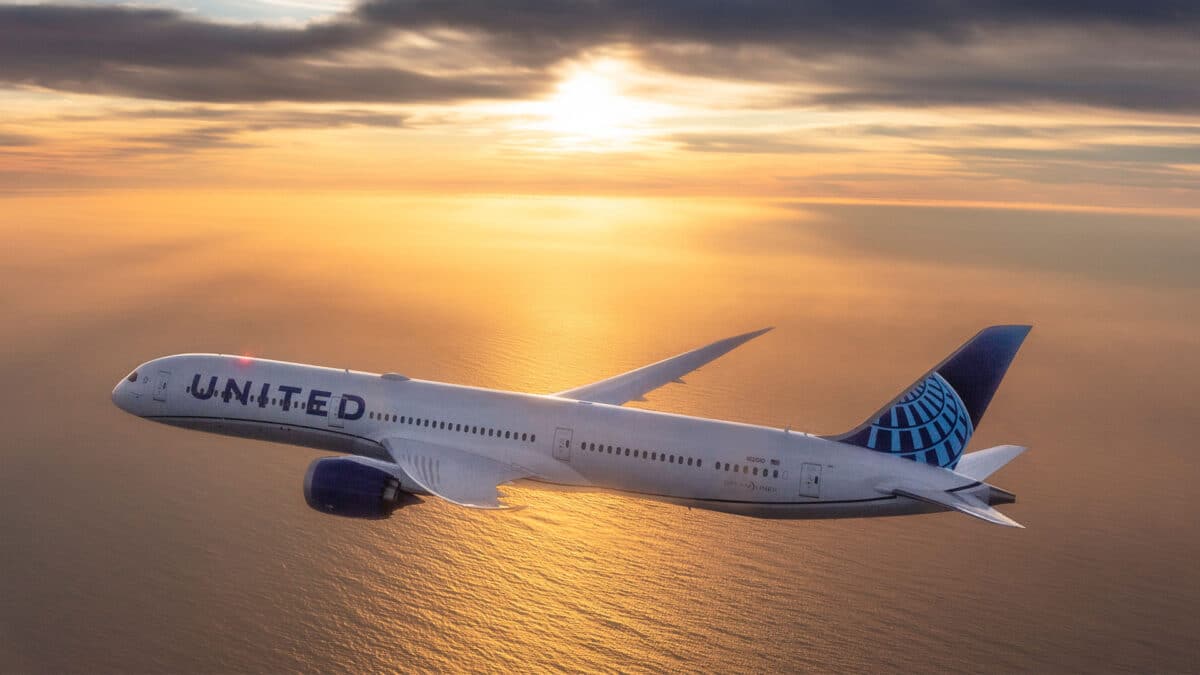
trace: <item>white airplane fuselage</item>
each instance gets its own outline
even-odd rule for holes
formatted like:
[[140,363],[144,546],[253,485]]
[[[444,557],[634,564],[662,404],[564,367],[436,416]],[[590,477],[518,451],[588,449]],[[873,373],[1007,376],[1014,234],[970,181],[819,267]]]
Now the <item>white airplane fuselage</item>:
[[[383,439],[406,439],[455,448],[522,469],[527,483],[538,487],[604,489],[640,497],[753,516],[785,518],[882,516],[938,511],[938,507],[891,493],[895,484],[973,495],[986,503],[1005,501],[994,488],[953,471],[832,440],[775,428],[663,413],[550,396],[515,393],[339,369],[228,355],[184,354],[147,361],[112,391],[113,400],[122,410],[147,419],[179,427],[390,460]],[[406,491],[422,493],[418,484],[401,482]]]

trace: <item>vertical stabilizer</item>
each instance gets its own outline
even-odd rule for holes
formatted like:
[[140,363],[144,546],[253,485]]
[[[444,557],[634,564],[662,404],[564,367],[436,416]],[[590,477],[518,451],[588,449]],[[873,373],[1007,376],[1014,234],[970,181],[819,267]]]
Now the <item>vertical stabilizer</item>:
[[862,447],[948,468],[955,467],[1031,326],[1023,325],[1003,325],[986,328],[862,424],[849,432],[828,438]]

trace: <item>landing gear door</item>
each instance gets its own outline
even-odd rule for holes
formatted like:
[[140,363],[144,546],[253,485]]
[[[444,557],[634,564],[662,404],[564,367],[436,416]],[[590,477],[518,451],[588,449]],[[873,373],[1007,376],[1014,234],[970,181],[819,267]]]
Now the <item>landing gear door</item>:
[[568,428],[560,428],[556,428],[554,439],[553,454],[554,458],[563,461],[570,461],[571,447],[573,431]]
[[816,498],[820,498],[820,489],[821,465],[813,463],[804,463],[802,469],[801,482],[799,492],[800,496]]
[[168,387],[171,373],[169,371],[159,370],[154,383],[153,395],[153,399],[157,401],[166,401]]

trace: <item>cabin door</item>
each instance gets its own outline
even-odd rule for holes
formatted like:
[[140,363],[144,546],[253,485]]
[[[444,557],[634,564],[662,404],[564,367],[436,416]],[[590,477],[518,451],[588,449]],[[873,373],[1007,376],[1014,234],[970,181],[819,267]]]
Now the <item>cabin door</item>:
[[553,454],[554,458],[563,461],[570,461],[571,447],[573,433],[572,429],[560,427],[556,429],[554,439]]
[[153,394],[153,399],[157,401],[166,401],[168,387],[171,373],[169,371],[159,370],[155,380]]
[[802,467],[801,483],[799,491],[800,496],[816,498],[820,498],[820,487],[821,465],[813,463],[805,463]]

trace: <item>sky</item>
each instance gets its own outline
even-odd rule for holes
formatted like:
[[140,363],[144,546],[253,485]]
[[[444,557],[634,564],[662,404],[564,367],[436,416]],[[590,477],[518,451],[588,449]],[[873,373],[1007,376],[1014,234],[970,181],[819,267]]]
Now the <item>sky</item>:
[[[0,450],[0,543],[0,598],[0,662],[19,672],[212,672],[592,669],[614,662],[665,671],[916,671],[1169,672],[1197,670],[1200,532],[1193,424],[1200,366],[1200,3],[1167,1],[559,0],[161,0],[33,3],[0,0],[0,380],[0,407],[16,420]],[[189,351],[234,353],[517,391],[559,392],[760,326],[777,329],[637,406],[833,435],[855,425],[984,325],[1035,325],[971,448],[1015,442],[1031,449],[995,479],[1020,497],[1004,510],[1029,529],[998,532],[960,516],[793,523],[751,520],[604,495],[522,491],[527,508],[501,518],[429,500],[381,524],[332,519],[305,507],[300,482],[316,451],[181,431],[131,418],[110,404],[111,386],[148,358]]]
[[170,1],[0,4],[0,192],[127,188],[374,190],[430,194],[553,194],[762,198],[819,203],[892,203],[1195,215],[1200,209],[1200,6],[1189,2],[880,2],[529,0],[514,3],[300,0]]

